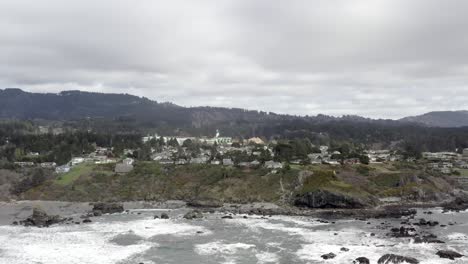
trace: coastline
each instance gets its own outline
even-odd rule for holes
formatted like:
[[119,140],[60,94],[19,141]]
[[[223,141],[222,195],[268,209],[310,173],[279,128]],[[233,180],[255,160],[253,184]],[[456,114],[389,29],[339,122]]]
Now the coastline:
[[[421,203],[401,204],[390,203],[370,208],[356,209],[345,209],[339,208],[317,209],[279,205],[272,203],[264,203],[260,202],[243,204],[236,204],[226,203],[219,207],[203,206],[190,206],[187,202],[179,200],[169,200],[161,202],[133,201],[118,202],[123,205],[125,210],[171,210],[178,209],[197,210],[203,213],[216,213],[237,215],[238,214],[268,216],[276,215],[293,216],[301,216],[325,219],[357,219],[380,218],[398,218],[415,214],[415,209],[439,209],[444,203]],[[12,201],[4,201],[0,202],[0,225],[7,225],[13,222],[27,218],[31,213],[34,208],[40,208],[49,214],[54,215],[59,215],[63,217],[78,217],[86,214],[92,210],[94,202],[79,202],[36,200],[16,200]]]

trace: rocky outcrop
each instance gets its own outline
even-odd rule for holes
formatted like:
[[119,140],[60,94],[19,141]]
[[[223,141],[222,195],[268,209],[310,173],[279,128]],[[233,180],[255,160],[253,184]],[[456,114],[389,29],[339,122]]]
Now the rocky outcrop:
[[364,257],[360,257],[356,258],[353,262],[353,264],[370,264],[370,260],[368,258]]
[[386,254],[379,259],[377,263],[380,264],[397,264],[402,263],[417,264],[420,262],[416,259],[411,257],[407,257],[393,254]]
[[336,257],[336,254],[332,253],[327,253],[329,254],[325,254],[321,256],[322,258],[326,260],[328,259],[332,259]]
[[297,196],[294,202],[296,206],[303,206],[311,208],[344,208],[351,209],[364,208],[370,205],[369,201],[365,201],[361,199],[344,194],[330,191],[326,190],[315,190],[317,191],[308,192],[304,194]]
[[93,211],[94,215],[107,214],[122,213],[124,210],[124,208],[122,204],[118,203],[95,203],[93,206],[92,213]]
[[455,260],[456,258],[460,258],[465,256],[457,252],[449,250],[441,250],[436,253],[440,258],[446,258],[448,259]]
[[223,202],[216,200],[211,199],[208,199],[204,200],[192,200],[188,202],[187,203],[188,206],[200,208],[216,208],[221,207],[223,206]]
[[199,219],[203,218],[203,214],[199,211],[197,210],[193,210],[189,212],[184,215],[183,218],[190,220],[195,219]]
[[166,213],[162,213],[160,217],[162,219],[169,219],[169,215]]
[[65,218],[61,218],[60,216],[56,215],[49,215],[43,210],[39,208],[34,208],[33,211],[32,215],[26,219],[19,222],[19,224],[26,226],[47,227],[54,224],[60,223],[66,220]]
[[449,211],[462,211],[468,209],[468,196],[467,194],[464,194],[457,196],[455,199],[450,202],[444,204],[443,206],[444,210]]

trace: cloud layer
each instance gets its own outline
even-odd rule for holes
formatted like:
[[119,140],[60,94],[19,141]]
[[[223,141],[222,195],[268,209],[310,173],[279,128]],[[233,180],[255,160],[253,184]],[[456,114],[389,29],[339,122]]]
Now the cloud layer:
[[0,1],[0,87],[17,87],[36,92],[53,92],[72,89],[106,92],[124,92],[148,97],[160,101],[168,101],[187,106],[205,105],[248,108],[292,114],[313,115],[320,113],[335,115],[354,114],[371,117],[396,118],[437,110],[468,109],[468,103],[468,1],[460,0],[294,0],[290,1],[242,0],[163,1],[145,0],[134,1],[106,0],[97,1],[87,0],[73,1],[51,0]]

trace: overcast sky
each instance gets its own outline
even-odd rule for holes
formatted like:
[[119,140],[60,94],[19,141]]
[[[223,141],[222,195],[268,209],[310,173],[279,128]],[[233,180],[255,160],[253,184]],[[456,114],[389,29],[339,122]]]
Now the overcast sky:
[[468,109],[468,0],[309,0],[299,1],[215,0],[211,1],[99,0],[0,0],[0,88],[16,87],[35,92],[55,92],[74,89],[103,92],[128,93],[187,106],[207,105],[244,108],[303,115],[328,114],[332,115],[355,114],[368,117],[395,118],[437,110]]

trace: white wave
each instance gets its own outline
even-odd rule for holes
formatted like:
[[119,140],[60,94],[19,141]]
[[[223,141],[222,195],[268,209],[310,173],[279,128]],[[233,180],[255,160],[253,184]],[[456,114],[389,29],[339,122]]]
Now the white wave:
[[0,263],[19,264],[41,263],[54,264],[68,263],[73,264],[92,264],[96,263],[111,264],[124,260],[136,254],[144,252],[156,244],[145,239],[134,245],[122,246],[108,241],[117,235],[130,232],[143,238],[149,238],[156,235],[173,235],[177,236],[196,235],[196,231],[203,231],[205,235],[210,231],[202,227],[190,225],[185,223],[175,223],[165,220],[142,219],[129,222],[99,222],[83,225],[59,225],[46,228],[42,228],[15,226],[0,226]]
[[266,252],[260,252],[255,255],[258,260],[257,264],[270,263],[278,263],[279,259],[278,255],[276,253]]
[[213,255],[217,254],[228,255],[232,255],[236,254],[239,250],[247,250],[254,249],[257,247],[256,246],[252,244],[238,243],[224,243],[220,241],[216,241],[214,242],[207,243],[205,244],[201,244],[195,245],[195,252],[200,255]]
[[447,238],[450,240],[458,240],[463,241],[468,240],[468,236],[466,234],[460,233],[452,233],[448,235],[447,234]]
[[3,251],[0,255],[0,263],[19,264],[41,263],[54,264],[60,264],[64,263],[77,264],[98,263],[111,264],[129,257],[137,253],[143,252],[152,246],[144,243],[127,246],[120,246],[108,243],[108,236],[86,229],[79,230],[74,227],[31,228],[15,227],[0,227],[0,247]]
[[204,227],[192,225],[175,220],[155,219],[145,219],[143,220],[136,220],[128,222],[116,222],[118,221],[110,222],[106,222],[91,224],[90,226],[97,231],[101,230],[105,230],[105,232],[118,233],[126,232],[130,231],[141,237],[148,238],[158,235],[178,235],[176,236],[194,235],[198,231],[202,231],[201,235],[206,235],[212,232]]

